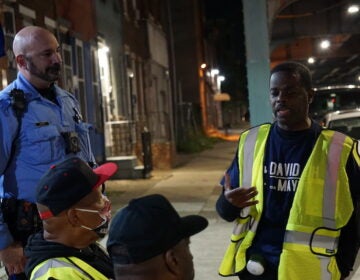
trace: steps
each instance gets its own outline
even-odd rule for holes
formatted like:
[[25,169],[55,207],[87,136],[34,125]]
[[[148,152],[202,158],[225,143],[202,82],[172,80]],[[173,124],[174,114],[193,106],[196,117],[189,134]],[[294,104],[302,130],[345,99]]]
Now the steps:
[[107,160],[108,162],[112,162],[116,163],[118,167],[118,171],[112,176],[112,179],[140,179],[149,178],[150,174],[146,174],[145,170],[143,165],[138,165],[137,159],[136,156],[117,156],[115,157],[108,157]]

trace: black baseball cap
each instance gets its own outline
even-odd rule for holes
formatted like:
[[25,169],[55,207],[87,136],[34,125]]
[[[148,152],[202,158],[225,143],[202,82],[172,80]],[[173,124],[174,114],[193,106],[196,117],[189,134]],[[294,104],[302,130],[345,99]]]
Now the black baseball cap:
[[84,161],[77,157],[73,157],[65,159],[61,162],[50,167],[50,168],[42,177],[37,185],[36,194],[36,203],[46,206],[49,210],[44,212],[39,212],[40,216],[43,220],[57,215],[63,211],[68,209],[101,185],[107,180],[116,172],[118,168],[116,164],[110,162],[93,169]]
[[191,236],[205,229],[208,225],[207,219],[198,215],[192,215],[181,217],[167,199],[163,196],[159,194],[154,194],[131,200],[129,204],[118,212],[112,220],[110,227],[107,244],[107,248],[114,264],[134,264],[143,262],[165,252],[177,244],[183,239]]

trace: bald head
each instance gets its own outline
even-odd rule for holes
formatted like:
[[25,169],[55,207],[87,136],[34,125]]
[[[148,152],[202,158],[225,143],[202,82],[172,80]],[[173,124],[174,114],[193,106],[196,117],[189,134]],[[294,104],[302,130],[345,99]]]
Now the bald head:
[[61,71],[61,63],[62,63],[59,44],[55,36],[48,30],[38,26],[27,26],[19,31],[16,35],[13,42],[13,50],[18,69],[29,82],[37,88],[40,89],[48,88],[51,84],[59,79]]
[[41,27],[35,26],[27,26],[22,29],[18,32],[14,38],[13,45],[13,51],[16,58],[19,55],[26,55],[29,48],[31,46],[36,42],[40,42],[44,40],[44,38],[52,37],[56,40],[55,36],[49,31],[48,30]]

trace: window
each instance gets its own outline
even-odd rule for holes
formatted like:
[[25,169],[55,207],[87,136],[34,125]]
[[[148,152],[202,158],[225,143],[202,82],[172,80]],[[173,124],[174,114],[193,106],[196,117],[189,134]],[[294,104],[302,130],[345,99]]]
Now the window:
[[35,25],[36,13],[33,9],[28,8],[20,4],[19,7],[19,12],[22,16],[23,17],[23,21],[22,22],[23,26],[30,26]]
[[84,120],[87,120],[87,111],[86,92],[85,83],[84,72],[84,68],[83,47],[83,42],[79,40],[76,40],[75,51],[76,65],[76,69],[77,87],[75,90],[76,95],[81,105],[81,110]]
[[91,65],[92,77],[92,87],[94,98],[94,105],[95,103],[97,107],[95,110],[95,125],[98,130],[103,131],[103,112],[100,88],[99,73],[98,62],[98,58],[97,51],[95,47],[91,47],[91,59],[92,67]]
[[44,18],[44,22],[47,29],[48,30],[57,37],[56,29],[57,25],[56,27],[56,21],[46,16]]
[[66,44],[62,44],[62,49],[63,69],[63,82],[64,86],[62,87],[68,91],[72,92],[74,87],[73,82],[72,60],[72,57],[71,46],[70,46]]
[[[4,48],[7,56],[8,62],[8,68],[11,69],[16,69],[16,63],[13,52],[12,51],[12,45],[14,37],[16,32],[15,25],[15,21],[14,12],[13,8],[7,7],[9,6],[4,6],[3,20],[4,26],[3,25],[4,33],[5,44]],[[16,78],[14,77],[8,77],[11,78]]]
[[11,8],[7,6],[4,6],[4,11],[3,15],[4,19],[4,34],[7,35],[14,37],[15,33],[15,23],[14,10]]

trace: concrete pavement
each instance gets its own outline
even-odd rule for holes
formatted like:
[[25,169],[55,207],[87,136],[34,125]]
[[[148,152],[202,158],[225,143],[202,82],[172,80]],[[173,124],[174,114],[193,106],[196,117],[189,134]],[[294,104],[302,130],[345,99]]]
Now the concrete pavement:
[[[211,280],[226,279],[219,276],[217,270],[225,250],[227,246],[232,228],[232,223],[225,222],[218,216],[215,210],[215,203],[221,190],[218,183],[228,165],[230,164],[237,146],[237,142],[228,142],[224,141],[216,144],[213,149],[206,150],[194,156],[189,156],[187,162],[175,169],[163,171],[153,171],[153,175],[151,179],[128,180],[114,180],[107,182],[107,192],[113,203],[113,209],[118,209],[127,204],[130,199],[140,196],[156,193],[160,193],[166,196],[172,203],[182,216],[192,214],[199,214],[207,217],[209,221],[209,225],[207,229],[191,238],[191,250],[194,256],[195,274],[195,280]],[[347,279],[360,280],[360,271],[356,271],[355,276]],[[236,277],[227,277],[227,279],[239,279]]]
[[[193,214],[199,214],[207,217],[209,221],[209,225],[207,229],[191,238],[191,248],[194,258],[196,280],[201,280],[224,279],[218,275],[217,270],[225,249],[227,245],[232,228],[232,224],[225,222],[216,214],[215,207],[215,203],[220,191],[218,183],[226,168],[232,160],[236,147],[236,142],[221,142],[216,144],[214,148],[203,152],[195,156],[190,156],[190,160],[185,164],[175,169],[164,171],[153,171],[153,176],[151,179],[137,180],[112,180],[107,183],[107,192],[113,204],[113,209],[117,209],[123,207],[132,198],[144,195],[156,193],[160,193],[167,197],[179,212],[181,216]],[[233,277],[227,279],[238,279]]]

